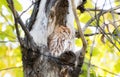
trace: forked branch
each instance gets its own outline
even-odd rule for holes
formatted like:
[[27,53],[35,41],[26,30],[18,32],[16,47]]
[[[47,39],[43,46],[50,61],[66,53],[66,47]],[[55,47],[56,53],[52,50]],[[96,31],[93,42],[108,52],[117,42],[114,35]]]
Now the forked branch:
[[19,23],[25,34],[29,40],[32,40],[32,38],[28,30],[23,22],[20,17],[18,13],[14,7],[14,5],[13,0],[7,0],[8,5],[13,14],[15,22],[16,32],[17,30],[17,36],[19,37],[17,37],[21,45],[23,45],[22,43],[22,39],[21,41],[19,31],[18,27],[18,23]]

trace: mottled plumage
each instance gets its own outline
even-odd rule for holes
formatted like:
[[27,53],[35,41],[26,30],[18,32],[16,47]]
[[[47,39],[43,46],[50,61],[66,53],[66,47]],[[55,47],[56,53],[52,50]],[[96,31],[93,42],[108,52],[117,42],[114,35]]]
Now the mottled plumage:
[[[74,41],[75,37],[74,22],[74,18],[73,11],[71,5],[71,0],[57,0],[54,6],[50,9],[48,22],[48,47],[52,56],[58,57],[59,56],[65,52],[70,51],[74,53]],[[80,4],[81,0],[75,0],[75,7],[76,7]]]
[[51,55],[57,56],[61,56],[59,55],[65,52],[63,51],[67,51],[72,50],[72,40],[73,42],[72,38],[73,40],[73,35],[71,33],[70,29],[65,26],[60,26],[56,27],[53,33],[49,36],[48,41],[49,41],[48,46],[51,53]]

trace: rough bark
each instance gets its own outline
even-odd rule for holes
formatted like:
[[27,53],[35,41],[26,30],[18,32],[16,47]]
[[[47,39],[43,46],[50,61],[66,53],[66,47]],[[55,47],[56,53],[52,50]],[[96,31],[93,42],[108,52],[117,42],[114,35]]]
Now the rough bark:
[[[74,36],[72,37],[75,37],[75,31],[73,26],[73,22],[74,18],[72,9],[70,1],[64,0],[57,0],[59,1],[53,0],[42,0],[37,2],[41,3],[39,5],[38,3],[35,5],[38,10],[38,11],[33,11],[33,13],[35,12],[36,16],[33,20],[34,20],[34,24],[33,21],[31,24],[32,18],[31,21],[28,23],[30,23],[28,26],[31,34],[35,43],[29,44],[31,46],[27,47],[22,47],[22,51],[23,57],[22,56],[23,62],[24,73],[25,77],[78,77],[80,73],[84,58],[83,56],[79,55],[78,59],[76,60],[80,59],[81,61],[77,62],[80,64],[75,65],[76,56],[75,53],[71,52],[71,51],[61,54],[61,56],[60,57],[56,57],[50,56],[48,47],[47,43],[49,34],[50,33],[54,32],[49,30],[55,30],[54,29],[55,25],[64,25],[68,27]],[[53,24],[52,29],[48,26],[50,26]],[[49,20],[55,21],[53,22],[49,22]],[[74,42],[73,45],[74,47]],[[48,35],[47,33],[48,31]],[[34,8],[35,10],[35,7]],[[69,19],[71,20],[68,20]]]

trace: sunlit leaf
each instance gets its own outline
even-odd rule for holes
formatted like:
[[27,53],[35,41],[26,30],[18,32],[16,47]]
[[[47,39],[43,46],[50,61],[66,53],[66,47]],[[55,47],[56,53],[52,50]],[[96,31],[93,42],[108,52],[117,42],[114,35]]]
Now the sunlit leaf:
[[115,2],[113,3],[117,6],[120,5],[120,0],[114,0]]
[[108,19],[108,20],[113,18],[111,13],[104,14],[106,15],[106,17],[105,15],[106,19]]
[[13,0],[14,2],[14,7],[15,7],[17,11],[22,11],[22,8],[21,4],[17,1],[19,0]]
[[85,23],[89,20],[90,20],[91,16],[90,17],[89,13],[85,12],[83,15],[82,13],[79,19],[80,19],[80,22]]
[[0,0],[0,10],[4,4],[4,6],[7,6],[7,1],[5,0]]
[[0,43],[0,57],[4,57],[6,53],[7,49],[8,48],[4,45],[1,45]]
[[115,66],[114,70],[118,72],[120,72],[120,67],[119,66],[120,62],[120,58],[115,64]]
[[[13,0],[15,8],[17,9],[15,10],[22,11],[22,7],[20,3],[19,4],[18,0]],[[7,0],[0,0],[0,10],[3,5],[8,9],[8,5]]]
[[94,7],[91,0],[87,0],[87,3],[85,4],[85,8],[93,8]]
[[92,29],[88,28],[87,28],[84,33],[87,34],[88,34],[92,33]]
[[98,55],[99,57],[100,53],[101,53],[99,48],[95,47],[94,46],[92,56],[96,57],[95,56],[97,57]]
[[76,39],[75,42],[76,46],[81,47],[82,46],[82,42],[81,39]]

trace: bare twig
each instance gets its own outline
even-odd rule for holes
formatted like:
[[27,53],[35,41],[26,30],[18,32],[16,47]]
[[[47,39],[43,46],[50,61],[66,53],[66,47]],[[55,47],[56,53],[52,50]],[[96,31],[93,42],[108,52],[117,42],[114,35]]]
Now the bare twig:
[[103,35],[104,34],[110,42],[111,43],[118,49],[119,52],[120,50],[110,38],[99,25],[99,20],[100,16],[108,12],[112,12],[112,11],[117,9],[120,8],[120,6],[119,6],[115,7],[115,8],[111,10],[112,9],[106,10],[102,10],[96,15],[95,16],[95,17],[89,20],[83,29],[84,32],[91,22],[92,23],[95,19],[97,23],[96,25],[101,29]]
[[35,4],[33,8],[33,11],[31,16],[29,20],[30,20],[29,23],[27,23],[28,30],[30,31],[31,30],[36,19],[37,14],[39,9],[38,9],[40,5],[39,5],[41,0],[34,0],[37,2],[34,2]]
[[[90,50],[90,59],[89,60],[87,74],[88,72],[87,77],[90,77],[90,73],[91,63],[93,51],[94,46],[96,37],[95,35],[94,38],[92,42],[93,42],[91,47]],[[97,29],[96,30],[97,32]]]
[[[92,36],[101,34],[103,33],[92,33],[90,34],[85,34],[83,35],[87,37]],[[117,34],[106,33],[107,35],[114,36],[112,35],[117,36],[119,36]]]
[[110,0],[109,1],[111,8],[111,13],[113,20],[114,24],[113,22],[113,25],[116,29],[117,26],[115,22],[116,19],[115,18],[114,12],[113,8],[111,4],[112,4]]
[[2,34],[13,39],[16,39],[16,37],[14,37],[5,32],[0,31],[0,35],[2,35]]
[[80,25],[80,24],[76,11],[74,3],[74,0],[71,0],[72,8],[75,18],[77,24],[78,30],[79,33],[83,43],[83,51],[81,52],[82,54],[82,56],[84,56],[86,51],[87,45],[86,41],[84,37],[84,35],[82,31],[82,29]]
[[9,40],[11,41],[0,41],[0,43],[4,43],[13,42],[17,42],[19,41],[15,41]]
[[0,72],[3,71],[14,69],[22,68],[22,66],[18,66],[20,67],[12,67],[1,69],[0,68]]
[[[104,71],[109,73],[110,74],[117,76],[120,76],[120,75],[117,74],[107,70],[103,68],[93,64],[90,65],[93,67],[98,68]],[[83,63],[88,65],[90,63],[85,62]]]
[[32,7],[35,3],[32,3],[27,9],[22,12],[19,16],[20,17]]
[[9,4],[9,8],[11,9],[14,16],[15,25],[17,36],[18,39],[21,45],[22,45],[22,41],[21,40],[19,31],[18,26],[18,20],[17,15],[15,10],[13,1],[11,0],[7,0],[7,1]]
[[97,16],[92,18],[88,21],[83,29],[84,32],[90,24],[96,19],[96,17],[98,18],[102,15],[108,12],[111,12],[112,10],[116,10],[120,8],[120,6],[118,6],[112,9],[105,10],[101,10],[101,12],[100,12],[96,15]]
[[[81,38],[82,42],[83,45],[81,50],[75,53],[76,55],[76,63],[75,68],[76,66],[75,70],[79,70],[78,72],[80,72],[83,64],[86,51],[87,45],[84,35],[82,31],[78,17],[76,11],[74,3],[74,0],[71,0],[71,2],[73,13],[75,18],[76,24],[77,22],[78,32]],[[78,68],[79,68],[80,69],[78,69]]]
[[[86,8],[85,11],[94,11],[92,12],[97,11],[102,11],[102,10],[103,9],[100,9],[96,8],[98,9],[90,8]],[[114,14],[118,14],[119,16],[120,13],[115,11],[113,11]],[[103,11],[106,11],[108,10],[104,10],[104,8]],[[110,11],[109,11],[110,13],[112,12]],[[119,9],[119,8],[118,7],[118,9]],[[117,9],[116,8],[116,10],[117,10]]]
[[1,16],[5,18],[3,19],[7,20],[5,21],[8,22],[9,25],[12,25],[4,14],[0,11]]
[[99,25],[100,31],[101,29],[102,34],[104,34],[108,40],[109,40],[112,45],[113,43],[113,47],[114,45],[120,53],[120,48],[116,46],[116,45],[111,39],[104,31]]
[[[28,30],[23,22],[20,17],[17,11],[15,10],[14,5],[12,0],[7,0],[7,1],[9,5],[9,7],[12,12],[14,16],[16,28],[17,29],[17,24],[18,26],[17,21],[19,23],[27,37],[28,37],[29,40],[33,40]],[[17,34],[18,36],[20,35],[18,34]],[[18,40],[21,41],[20,39]],[[23,46],[22,42],[21,43]],[[21,37],[17,37],[19,38]],[[18,31],[19,30],[17,30],[17,31]]]

